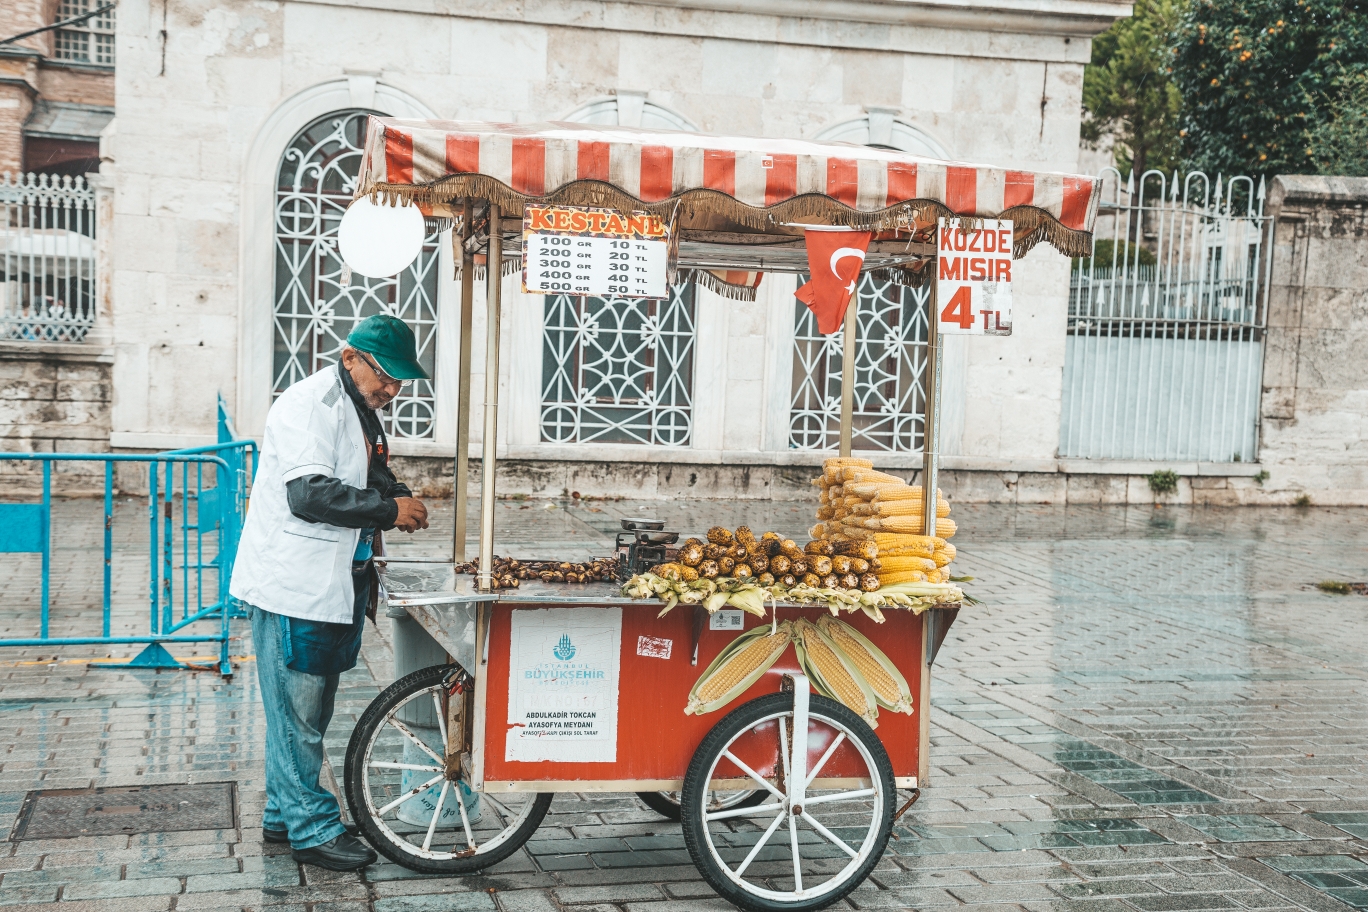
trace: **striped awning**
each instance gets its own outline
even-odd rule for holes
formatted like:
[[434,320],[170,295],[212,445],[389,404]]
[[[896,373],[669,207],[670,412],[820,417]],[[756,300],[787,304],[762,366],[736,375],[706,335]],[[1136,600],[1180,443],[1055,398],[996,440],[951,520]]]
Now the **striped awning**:
[[371,117],[357,195],[380,193],[434,205],[468,197],[484,199],[515,210],[532,201],[577,205],[600,205],[670,214],[682,203],[687,214],[712,214],[758,230],[781,222],[807,220],[879,231],[933,223],[938,216],[1014,219],[1018,255],[1043,239],[1072,256],[1088,255],[1101,186],[1096,178],[1053,172],[1038,172],[921,158],[897,151],[845,143],[745,137],[554,122],[520,124],[402,120]]

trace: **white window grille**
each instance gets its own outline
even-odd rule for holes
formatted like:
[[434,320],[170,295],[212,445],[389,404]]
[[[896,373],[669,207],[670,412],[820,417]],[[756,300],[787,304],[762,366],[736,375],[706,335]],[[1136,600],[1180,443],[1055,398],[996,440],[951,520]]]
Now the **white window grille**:
[[674,285],[667,300],[615,299],[563,295],[545,296],[545,315],[541,422],[542,440],[553,443],[590,442],[685,446],[691,441],[695,326],[695,288],[691,282]]
[[[916,453],[923,447],[925,396],[923,381],[926,356],[926,288],[913,289],[863,274],[858,291],[856,369],[854,397],[852,446],[858,450]],[[839,445],[843,346],[842,332],[824,336],[817,331],[816,319],[803,303],[795,301],[796,320],[790,434],[791,449],[832,450]]]
[[[110,8],[78,24],[58,29],[55,38],[56,57],[61,60],[100,65],[113,66],[115,62],[115,9]],[[56,21],[63,21],[80,16],[106,5],[106,0],[61,0]]]
[[0,339],[36,342],[76,342],[83,341],[96,320],[96,268],[94,192],[81,177],[7,173],[0,176]]
[[[403,319],[415,332],[420,363],[435,377],[438,235],[430,233],[417,260],[395,278],[372,279],[352,273],[349,284],[343,284],[343,265],[337,249],[337,232],[341,217],[351,201],[359,171],[368,111],[341,111],[318,119],[299,133],[283,155],[278,175],[276,208],[273,396],[339,358],[348,333],[359,320],[383,311]],[[435,422],[434,382],[420,379],[403,389],[382,415],[388,433],[399,438],[432,438]]]

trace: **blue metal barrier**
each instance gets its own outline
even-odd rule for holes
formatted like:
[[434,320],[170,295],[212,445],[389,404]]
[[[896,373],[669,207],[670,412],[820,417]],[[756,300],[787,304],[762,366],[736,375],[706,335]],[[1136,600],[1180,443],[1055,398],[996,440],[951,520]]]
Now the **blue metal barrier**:
[[[233,674],[229,659],[230,619],[243,616],[228,590],[246,508],[249,450],[255,456],[254,441],[233,440],[231,426],[220,399],[219,444],[151,455],[93,454],[0,454],[0,461],[42,462],[42,498],[40,503],[0,503],[0,553],[40,553],[42,557],[40,636],[32,638],[0,638],[0,647],[147,643],[147,648],[131,662],[113,667],[185,667],[169,655],[162,643],[211,642],[219,644],[219,672],[225,675]],[[50,637],[50,588],[52,509],[52,465],[57,462],[96,462],[104,464],[104,502],[102,625],[100,636]],[[149,634],[145,636],[111,636],[114,501],[114,466],[118,463],[145,463],[148,467]],[[217,620],[216,632],[190,632],[190,624]],[[205,467],[212,467],[213,487],[206,487]],[[212,571],[207,591],[205,570]]]

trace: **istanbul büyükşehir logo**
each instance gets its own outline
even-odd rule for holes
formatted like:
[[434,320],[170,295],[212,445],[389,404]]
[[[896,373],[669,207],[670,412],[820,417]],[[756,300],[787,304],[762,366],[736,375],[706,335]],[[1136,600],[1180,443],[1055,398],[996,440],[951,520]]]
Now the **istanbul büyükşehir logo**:
[[553,650],[553,655],[558,659],[562,661],[568,661],[573,658],[576,653],[576,649],[569,638],[568,634],[563,634]]

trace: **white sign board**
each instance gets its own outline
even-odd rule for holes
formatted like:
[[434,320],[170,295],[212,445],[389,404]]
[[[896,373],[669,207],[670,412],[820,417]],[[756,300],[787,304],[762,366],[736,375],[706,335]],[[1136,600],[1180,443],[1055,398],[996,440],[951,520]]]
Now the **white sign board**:
[[620,608],[554,608],[511,612],[510,673],[505,761],[615,762],[617,755],[618,697],[622,616]]
[[1010,335],[1012,330],[1012,271],[1013,223],[1009,220],[977,220],[940,218],[939,222],[937,262],[937,307],[939,311],[938,327],[941,334]]
[[523,247],[524,293],[589,295],[599,297],[667,298],[668,292],[667,277],[669,230],[663,218],[643,212],[625,214],[615,210],[583,207],[530,206],[525,210]]

